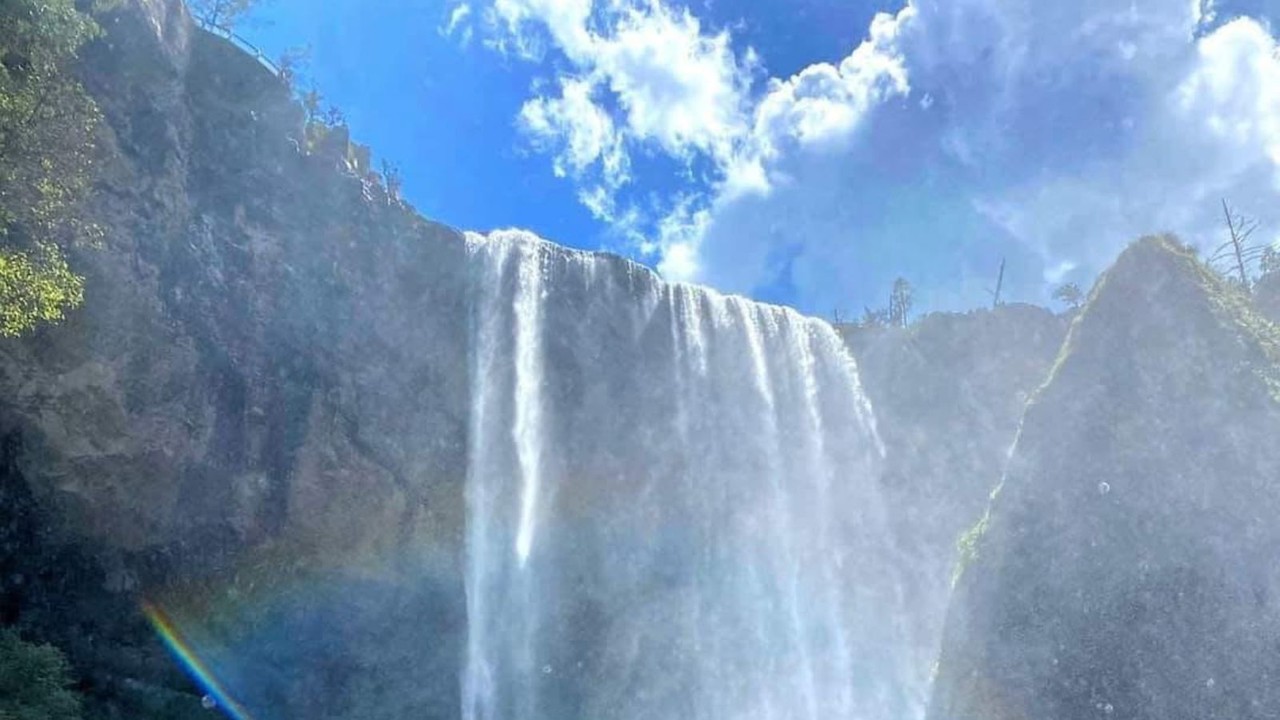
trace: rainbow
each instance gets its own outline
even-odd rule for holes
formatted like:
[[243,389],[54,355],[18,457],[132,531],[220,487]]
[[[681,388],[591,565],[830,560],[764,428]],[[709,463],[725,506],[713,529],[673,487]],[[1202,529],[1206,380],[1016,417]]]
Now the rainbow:
[[233,699],[208,668],[195,653],[163,609],[153,603],[144,601],[142,605],[142,610],[166,646],[197,684],[216,702],[218,707],[234,720],[254,720],[253,716],[241,705]]

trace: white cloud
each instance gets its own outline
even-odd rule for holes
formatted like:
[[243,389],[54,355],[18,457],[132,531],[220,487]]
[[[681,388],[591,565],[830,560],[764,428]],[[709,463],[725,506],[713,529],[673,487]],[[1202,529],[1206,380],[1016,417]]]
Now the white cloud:
[[1280,56],[1276,40],[1266,28],[1251,18],[1240,18],[1230,22],[1199,41],[1196,48],[1196,64],[1177,89],[1177,110],[1188,123],[1202,122],[1200,131],[1217,140],[1223,151],[1246,163],[1265,157],[1274,165],[1280,166]]
[[[531,101],[535,107],[574,104],[578,111],[565,117],[567,122],[557,127],[567,136],[594,133],[593,128],[575,129],[571,123],[577,120],[595,126],[602,115],[617,119],[618,137],[630,145],[652,143],[667,154],[682,158],[696,152],[723,159],[729,157],[745,130],[741,105],[750,66],[750,55],[736,56],[726,33],[707,33],[689,10],[672,8],[657,0],[634,3],[611,0],[594,9],[590,0],[496,0],[489,14],[501,33],[497,44],[515,49],[526,57],[536,57],[547,40],[573,65],[574,83],[561,83],[560,97],[540,96]],[[589,112],[582,102],[584,98],[596,108]],[[574,159],[558,158],[561,165]]]
[[[877,16],[867,39],[839,64],[818,63],[787,79],[773,79],[757,90],[758,59],[750,47],[736,51],[728,31],[709,31],[688,9],[671,7],[660,0],[608,0],[594,5],[586,0],[496,0],[489,15],[499,32],[498,44],[528,57],[539,57],[548,42],[573,65],[572,79],[560,79],[558,94],[540,93],[523,106],[521,124],[538,146],[552,155],[556,174],[584,178],[590,189],[582,197],[597,218],[616,213],[617,199],[605,195],[626,185],[614,179],[629,167],[632,152],[655,150],[701,172],[686,173],[704,194],[712,187],[725,203],[740,195],[764,196],[787,177],[776,175],[778,159],[790,152],[844,142],[870,108],[887,96],[908,92],[906,70],[895,48],[900,29],[915,11]],[[659,253],[664,272],[683,279],[695,271],[701,229],[713,203],[705,197],[695,212],[688,201],[671,204],[671,211],[653,224],[654,241],[643,246]]]
[[[1130,128],[1130,138],[1105,152],[1087,153],[1070,167],[1058,166],[1022,182],[1004,185],[986,193],[975,205],[1005,231],[1039,254],[1048,269],[1071,261],[1085,279],[1106,266],[1122,246],[1139,235],[1170,230],[1207,249],[1219,244],[1223,230],[1219,203],[1223,198],[1273,229],[1280,226],[1280,177],[1280,66],[1275,39],[1264,25],[1252,18],[1240,18],[1162,49],[1160,63],[1147,62],[1134,80],[1139,92],[1150,99],[1119,127]],[[1045,281],[1058,281],[1051,270],[1045,270]]]
[[905,65],[895,46],[903,26],[915,14],[911,8],[895,17],[883,13],[876,16],[871,26],[870,37],[837,66],[825,63],[811,65],[787,81],[771,80],[769,91],[760,102],[755,113],[755,139],[765,157],[774,159],[787,149],[817,145],[847,137],[866,113],[888,95],[908,93],[909,87]]
[[456,37],[461,45],[465,47],[469,44],[472,38],[473,32],[470,22],[472,14],[472,7],[464,1],[452,8],[445,23],[440,30],[441,34],[446,37]]
[[[1280,63],[1275,36],[1261,18],[1235,18],[1214,0],[1082,0],[1062,3],[1033,0],[913,0],[896,14],[879,14],[843,61],[814,64],[789,78],[765,78],[762,61],[724,30],[707,29],[690,11],[655,0],[495,0],[489,14],[500,43],[533,57],[554,50],[571,72],[525,104],[520,121],[536,146],[552,155],[555,171],[581,182],[583,201],[601,218],[625,223],[641,251],[654,252],[663,273],[748,293],[787,285],[802,308],[819,311],[874,295],[897,273],[928,266],[935,276],[915,279],[920,287],[936,282],[939,303],[980,302],[988,265],[1009,254],[1015,290],[1035,296],[1048,282],[1087,281],[1135,236],[1170,229],[1208,245],[1219,230],[1217,203],[1223,197],[1263,221],[1264,228],[1280,228]],[[638,152],[667,157],[689,169],[684,180],[645,177],[631,159]],[[668,194],[664,213],[642,218],[619,197],[655,188]]]
[[548,151],[554,156],[554,166],[557,176],[580,178],[589,168],[598,167],[605,186],[617,188],[627,181],[628,163],[622,144],[622,137],[609,114],[597,105],[592,96],[596,88],[590,80],[563,76],[560,80],[560,94],[556,97],[540,96],[525,103],[521,110],[519,121],[521,127],[541,149]]
[[1205,27],[1213,23],[1216,19],[1215,0],[1191,0],[1191,12],[1197,28]]
[[620,12],[610,36],[598,36],[592,61],[595,76],[616,95],[630,135],[641,141],[655,140],[667,153],[678,156],[694,150],[726,158],[743,131],[741,105],[745,81],[743,70],[731,47],[727,33],[705,34],[699,21],[686,10],[675,11],[654,0],[644,6],[631,6]]

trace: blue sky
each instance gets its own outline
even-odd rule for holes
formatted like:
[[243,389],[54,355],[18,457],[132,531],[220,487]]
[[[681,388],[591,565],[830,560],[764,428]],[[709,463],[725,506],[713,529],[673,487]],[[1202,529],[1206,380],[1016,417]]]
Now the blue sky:
[[408,197],[425,215],[464,229],[526,228],[560,243],[629,254],[675,279],[695,281],[822,315],[880,305],[896,275],[913,281],[921,309],[962,309],[983,304],[1001,258],[1008,258],[1009,299],[1045,302],[1056,283],[1073,280],[1087,287],[1127,242],[1142,234],[1170,230],[1206,247],[1219,243],[1221,198],[1261,221],[1263,240],[1280,237],[1280,62],[1271,20],[1280,16],[1280,0],[910,0],[696,0],[690,4],[662,0],[271,0],[242,33],[275,55],[293,45],[311,47],[307,79],[345,112],[357,138],[402,168]]

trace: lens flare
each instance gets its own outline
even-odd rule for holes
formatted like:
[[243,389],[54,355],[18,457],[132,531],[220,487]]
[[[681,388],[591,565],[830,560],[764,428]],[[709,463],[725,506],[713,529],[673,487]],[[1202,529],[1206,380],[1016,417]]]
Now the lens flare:
[[163,609],[151,602],[143,602],[142,610],[166,646],[193,679],[216,703],[223,712],[234,720],[254,720],[253,716],[241,705],[232,698],[209,669],[195,653]]

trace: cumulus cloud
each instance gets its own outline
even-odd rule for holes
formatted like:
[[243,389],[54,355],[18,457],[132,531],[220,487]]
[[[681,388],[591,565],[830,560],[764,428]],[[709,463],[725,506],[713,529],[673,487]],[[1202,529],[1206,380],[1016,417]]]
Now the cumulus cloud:
[[[728,31],[707,29],[688,9],[669,6],[660,0],[591,2],[584,0],[496,0],[488,15],[499,34],[495,46],[531,59],[542,59],[549,44],[572,65],[572,76],[561,77],[552,92],[539,92],[521,110],[520,125],[539,148],[551,154],[556,174],[575,178],[587,188],[581,197],[598,217],[617,216],[617,191],[628,183],[631,153],[656,151],[683,164],[686,178],[703,193],[699,200],[677,192],[650,225],[650,241],[639,243],[639,250],[659,255],[659,268],[679,279],[697,278],[699,238],[714,204],[746,195],[767,196],[777,182],[788,183],[788,177],[775,175],[780,158],[797,150],[840,146],[874,104],[887,95],[907,93],[906,71],[893,46],[899,29],[914,10],[877,16],[867,39],[838,64],[817,64],[790,78],[757,82],[760,62],[752,48],[735,48]],[[627,217],[639,220],[634,207]]]
[[[840,62],[814,64],[787,78],[768,78],[764,59],[722,29],[707,28],[691,11],[654,0],[495,0],[487,15],[499,45],[530,58],[555,52],[569,69],[528,101],[519,120],[535,146],[551,155],[555,172],[581,183],[583,200],[603,219],[626,218],[640,253],[649,252],[664,274],[796,303],[812,312],[865,303],[901,273],[930,289],[932,306],[964,306],[980,301],[991,265],[1009,257],[1015,294],[1044,300],[1049,282],[1088,282],[1131,238],[1170,229],[1206,246],[1215,244],[1222,196],[1275,231],[1280,225],[1280,62],[1276,39],[1265,19],[1222,0],[1089,0],[1051,4],[1032,0],[912,0],[898,12],[879,14]],[[637,173],[636,155],[665,157],[685,169],[679,181]],[[653,217],[620,208],[628,190],[668,195]]]
[[[655,0],[636,5],[612,1],[595,8],[589,0],[496,0],[489,17],[507,32],[508,45],[527,55],[538,53],[548,39],[574,67],[575,84],[562,84],[560,97],[539,96],[535,103],[579,102],[580,98],[568,98],[564,90],[581,91],[601,110],[606,95],[619,119],[620,129],[627,141],[653,142],[665,152],[682,157],[693,150],[723,157],[742,133],[741,99],[750,58],[735,55],[727,33],[706,33],[699,20],[686,9],[675,9]],[[589,113],[582,116],[587,123],[595,123]]]
[[[1058,108],[1078,122],[1094,124],[1076,135],[1064,131],[1059,139],[1072,157],[1039,149],[1054,137],[1013,142],[993,160],[1044,159],[1044,164],[1023,178],[1012,178],[974,195],[976,209],[1001,229],[1037,254],[1050,281],[1057,279],[1051,270],[1071,262],[1082,280],[1106,265],[1126,242],[1141,234],[1171,230],[1206,248],[1221,242],[1220,200],[1224,198],[1262,220],[1274,232],[1279,222],[1276,174],[1280,162],[1280,64],[1273,35],[1261,20],[1242,16],[1210,28],[1204,27],[1212,7],[1198,4],[1183,16],[1173,12],[1182,3],[1150,4],[1142,18],[1165,18],[1164,26],[1150,22],[1142,29],[1120,17],[1095,47],[1121,41],[1137,44],[1141,51],[1074,61],[1078,71],[1100,75],[1107,83],[1085,86],[1089,76],[1074,78],[1062,89],[1020,88],[1008,112],[1012,124],[1026,126],[1038,120],[1037,106]],[[1096,101],[1089,111],[1069,109],[1073,97]]]
[[579,177],[589,168],[598,167],[606,187],[619,187],[627,181],[627,158],[622,146],[622,137],[611,116],[591,98],[595,88],[592,82],[581,78],[566,77],[559,80],[560,93],[553,97],[541,96],[525,102],[520,114],[520,125],[539,147],[553,155],[555,175]]

